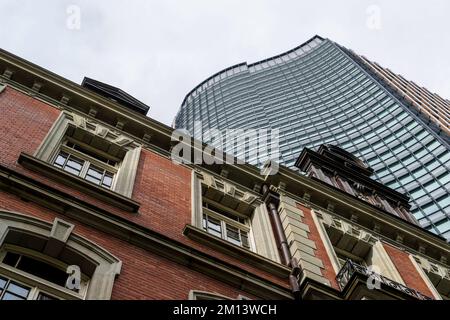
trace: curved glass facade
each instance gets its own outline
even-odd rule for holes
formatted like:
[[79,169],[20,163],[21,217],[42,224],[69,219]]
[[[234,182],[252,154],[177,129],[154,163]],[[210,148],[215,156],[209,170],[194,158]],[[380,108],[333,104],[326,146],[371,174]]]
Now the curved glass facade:
[[[304,44],[284,54],[253,64],[240,64],[222,71],[206,80],[188,94],[183,102],[174,122],[175,128],[186,128],[194,135],[194,121],[201,121],[202,129],[215,128],[222,130],[233,128],[254,129],[279,128],[280,163],[291,168],[304,146],[315,149],[323,143],[335,144],[363,159],[375,170],[375,179],[392,188],[411,197],[412,212],[421,225],[433,232],[450,239],[450,151],[446,140],[413,113],[405,103],[394,96],[378,81],[363,69],[347,51],[331,41],[316,36]],[[236,154],[251,163],[258,164],[257,159]]]

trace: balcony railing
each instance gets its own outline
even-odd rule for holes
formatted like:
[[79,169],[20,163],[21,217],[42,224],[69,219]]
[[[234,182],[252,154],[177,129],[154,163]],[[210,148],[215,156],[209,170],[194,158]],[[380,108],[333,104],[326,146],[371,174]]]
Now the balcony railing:
[[366,267],[355,263],[349,259],[348,259],[337,275],[336,279],[342,291],[354,274],[358,274],[364,276],[368,278],[371,277],[375,281],[379,281],[379,283],[400,291],[408,295],[420,300],[433,300],[433,299],[424,295],[418,291],[407,287],[404,285],[394,281],[375,272],[370,270]]

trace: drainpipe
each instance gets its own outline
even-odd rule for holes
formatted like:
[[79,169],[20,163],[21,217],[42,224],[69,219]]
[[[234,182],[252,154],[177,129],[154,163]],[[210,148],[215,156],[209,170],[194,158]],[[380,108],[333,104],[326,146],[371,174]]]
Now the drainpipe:
[[300,291],[298,282],[297,278],[301,271],[296,258],[292,257],[284,230],[282,224],[278,209],[279,203],[279,194],[271,191],[267,185],[263,185],[262,190],[263,195],[263,199],[267,207],[270,217],[273,232],[274,232],[277,243],[277,246],[281,253],[282,257],[282,263],[291,268],[291,272],[289,276],[289,281],[291,288],[293,294],[296,300],[300,300]]

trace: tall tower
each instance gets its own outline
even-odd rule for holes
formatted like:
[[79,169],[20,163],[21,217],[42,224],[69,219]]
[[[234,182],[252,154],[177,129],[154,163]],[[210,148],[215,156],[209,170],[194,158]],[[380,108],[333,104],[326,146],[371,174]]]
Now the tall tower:
[[[317,149],[321,144],[334,144],[362,159],[374,170],[374,177],[384,185],[410,197],[411,212],[421,225],[435,233],[450,239],[450,174],[449,101],[431,93],[329,40],[316,36],[303,44],[285,53],[252,64],[242,63],[228,68],[208,78],[187,94],[175,119],[174,127],[187,129],[194,135],[198,129],[215,128],[221,130],[233,128],[250,129],[279,129],[280,163],[291,168],[303,148]],[[246,150],[246,154],[235,154],[254,164],[260,164],[257,158],[250,158]]]

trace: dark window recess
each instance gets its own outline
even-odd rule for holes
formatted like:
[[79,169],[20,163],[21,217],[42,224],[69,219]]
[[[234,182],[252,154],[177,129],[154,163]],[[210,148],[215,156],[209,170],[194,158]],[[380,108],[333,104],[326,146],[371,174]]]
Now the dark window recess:
[[44,262],[22,255],[14,254],[16,253],[7,252],[2,262],[6,264],[28,273],[56,284],[65,287],[66,281],[69,275],[64,271]]
[[205,207],[213,211],[229,218],[235,221],[245,224],[246,219],[235,215],[228,212],[208,202],[203,202],[203,207]]
[[109,159],[105,157],[99,155],[99,154],[92,151],[88,149],[69,141],[66,144],[66,146],[75,150],[79,151],[100,161],[110,165],[114,167],[117,163],[115,160]]

